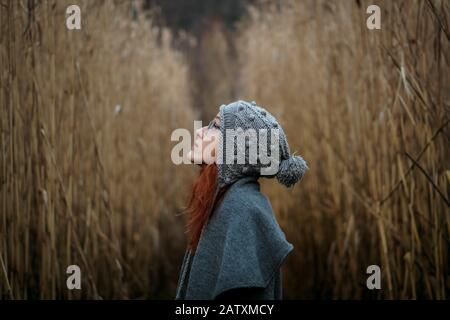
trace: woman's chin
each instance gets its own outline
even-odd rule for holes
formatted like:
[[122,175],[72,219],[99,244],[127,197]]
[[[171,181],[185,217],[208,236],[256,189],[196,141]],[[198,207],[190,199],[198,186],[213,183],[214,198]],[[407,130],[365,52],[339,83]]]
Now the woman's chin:
[[205,159],[204,158],[203,163],[207,165],[213,164],[215,163],[215,159],[211,158],[207,158],[209,159]]
[[192,151],[189,151],[186,155],[185,159],[186,159],[191,162],[193,162],[193,155]]
[[186,155],[186,157],[190,163],[200,165],[207,165],[215,163],[215,159],[211,158],[204,158],[200,155],[199,155],[192,151],[189,151]]
[[203,158],[196,155],[196,154],[191,151],[189,151],[187,155],[187,159],[193,164],[196,164],[201,165],[203,163],[202,159]]

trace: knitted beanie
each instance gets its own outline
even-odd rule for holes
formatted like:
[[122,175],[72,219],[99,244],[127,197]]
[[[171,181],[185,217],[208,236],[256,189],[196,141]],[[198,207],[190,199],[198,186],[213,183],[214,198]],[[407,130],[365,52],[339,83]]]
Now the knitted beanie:
[[216,162],[219,174],[219,188],[228,185],[245,176],[265,176],[271,178],[276,177],[279,182],[287,187],[292,186],[300,180],[308,168],[307,164],[301,156],[290,155],[290,149],[284,131],[272,114],[252,101],[251,103],[240,100],[229,104],[220,106],[220,133],[217,148],[217,157]]

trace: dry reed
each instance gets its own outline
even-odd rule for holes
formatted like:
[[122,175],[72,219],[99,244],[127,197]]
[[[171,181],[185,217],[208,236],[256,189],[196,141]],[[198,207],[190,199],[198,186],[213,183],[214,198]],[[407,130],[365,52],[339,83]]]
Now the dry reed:
[[[449,247],[450,243],[449,194],[449,169],[450,50],[449,33],[450,7],[448,1],[376,1],[382,9],[381,31],[366,29],[366,9],[371,1],[290,1],[284,7],[269,6],[264,14],[256,9],[241,27],[242,33],[238,50],[241,54],[241,96],[271,107],[285,125],[291,146],[308,160],[311,168],[303,182],[288,193],[274,184],[267,190],[288,237],[297,248],[285,267],[286,293],[290,298],[412,298],[447,299],[450,292]],[[366,287],[366,268],[373,264],[380,265],[382,272],[382,290],[369,291]]]
[[[450,292],[449,261],[450,222],[449,211],[450,177],[449,148],[450,70],[449,29],[450,7],[448,1],[376,1],[382,9],[382,30],[370,31],[366,27],[368,1],[290,1],[253,10],[242,22],[234,38],[218,27],[211,30],[204,45],[205,68],[204,77],[211,87],[191,88],[188,65],[181,54],[172,49],[170,31],[153,29],[141,15],[133,22],[128,1],[79,1],[83,14],[81,31],[68,31],[65,27],[65,10],[69,1],[28,1],[0,0],[0,253],[0,297],[5,299],[154,298],[173,298],[185,241],[182,220],[175,215],[185,203],[192,167],[175,167],[170,160],[170,133],[177,127],[191,128],[193,119],[198,117],[190,97],[191,91],[205,98],[198,101],[205,116],[215,114],[219,99],[230,96],[256,101],[276,115],[286,130],[292,150],[304,156],[312,167],[301,183],[289,191],[269,180],[263,183],[286,235],[296,248],[283,267],[285,298],[410,298],[448,299]],[[82,269],[82,291],[66,290],[66,266],[77,263]],[[366,266],[378,263],[382,271],[382,291],[366,289]],[[231,54],[239,57],[233,66]],[[209,107],[207,101],[218,102]]]
[[[170,34],[164,30],[159,33],[151,28],[148,19],[130,20],[130,2],[104,1],[78,1],[82,14],[82,30],[67,31],[65,11],[70,1],[2,1],[0,6],[1,50],[0,128],[1,134],[0,169],[0,257],[1,266],[0,297],[17,299],[38,298],[130,298],[171,296],[175,289],[179,258],[166,253],[182,250],[184,238],[182,225],[174,215],[185,201],[176,188],[187,184],[190,175],[187,168],[178,168],[170,162],[170,134],[176,127],[190,127],[195,114],[191,108],[186,64],[182,56],[170,48]],[[72,264],[79,265],[82,271],[82,291],[66,289],[66,267]]]

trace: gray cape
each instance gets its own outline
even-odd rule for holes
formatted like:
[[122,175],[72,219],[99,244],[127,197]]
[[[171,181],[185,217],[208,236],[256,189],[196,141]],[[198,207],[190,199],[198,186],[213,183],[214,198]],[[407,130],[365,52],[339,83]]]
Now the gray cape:
[[282,299],[281,265],[286,257],[294,248],[287,240],[275,218],[269,199],[260,192],[260,186],[257,177],[245,177],[232,184],[224,196],[223,200],[210,217],[203,229],[196,251],[186,250],[179,276],[177,290],[175,299],[210,300],[216,299],[220,294],[230,289],[243,288],[261,288],[256,295],[248,299]]

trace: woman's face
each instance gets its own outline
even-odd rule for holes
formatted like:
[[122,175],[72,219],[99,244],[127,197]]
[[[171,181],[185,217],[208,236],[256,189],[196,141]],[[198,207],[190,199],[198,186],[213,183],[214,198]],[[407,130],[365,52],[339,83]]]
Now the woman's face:
[[216,154],[217,144],[220,132],[220,114],[217,114],[210,124],[201,128],[196,131],[193,145],[187,156],[193,163],[200,164],[211,164],[215,162],[216,158]]

